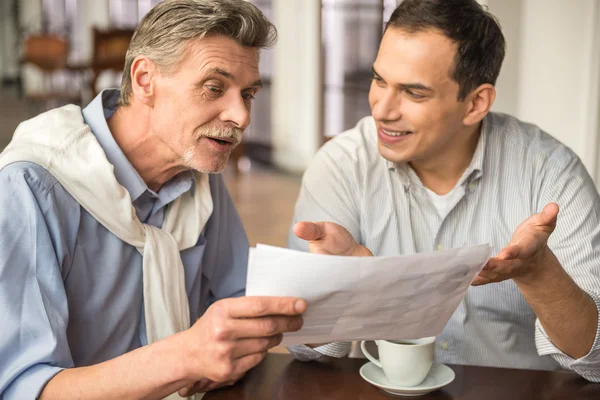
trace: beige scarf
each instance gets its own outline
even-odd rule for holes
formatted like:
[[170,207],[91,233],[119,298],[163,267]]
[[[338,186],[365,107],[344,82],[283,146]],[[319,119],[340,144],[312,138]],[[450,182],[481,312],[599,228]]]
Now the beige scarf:
[[[186,329],[190,328],[190,314],[184,279],[184,271],[179,251],[195,246],[200,234],[212,212],[213,206],[207,174],[195,173],[195,190],[186,193],[178,198],[167,208],[162,229],[140,222],[137,217],[129,193],[116,179],[113,165],[109,163],[103,150],[88,126],[84,124],[81,109],[72,104],[42,114],[19,125],[11,142],[0,155],[0,169],[13,162],[26,161],[36,163],[48,170],[83,208],[108,230],[123,241],[137,248],[143,257],[143,293],[147,340],[149,344]],[[182,399],[175,394],[168,398]]]

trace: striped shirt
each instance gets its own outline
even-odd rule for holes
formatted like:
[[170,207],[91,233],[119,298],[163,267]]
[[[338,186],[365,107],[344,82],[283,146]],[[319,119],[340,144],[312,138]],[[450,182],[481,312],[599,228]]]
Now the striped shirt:
[[[323,146],[305,173],[293,221],[333,221],[345,227],[357,241],[379,256],[419,253],[485,243],[492,245],[495,254],[508,244],[513,232],[520,223],[550,202],[556,202],[561,207],[556,228],[549,241],[549,246],[575,282],[600,306],[600,198],[592,180],[579,159],[571,150],[535,126],[502,114],[490,113],[483,121],[481,133],[472,161],[459,180],[446,213],[440,216],[416,173],[406,164],[393,164],[378,153],[376,128],[372,117],[363,118],[356,127],[338,136]],[[438,362],[446,363],[546,370],[565,369],[575,371],[588,380],[600,381],[600,336],[598,332],[590,354],[578,359],[569,358],[551,343],[534,313],[512,280],[471,288],[437,340],[436,355]],[[304,346],[295,346],[290,349],[298,358],[313,359],[326,355],[343,356],[349,352],[349,343],[333,343],[314,350]],[[307,243],[295,237],[290,231],[289,248],[307,250]]]

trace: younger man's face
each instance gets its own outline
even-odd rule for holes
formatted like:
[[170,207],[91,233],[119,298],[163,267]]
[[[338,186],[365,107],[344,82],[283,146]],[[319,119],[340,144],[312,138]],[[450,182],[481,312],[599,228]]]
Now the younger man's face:
[[456,44],[437,31],[430,30],[414,33],[408,33],[398,28],[390,27],[384,34],[376,60],[373,65],[374,75],[369,94],[369,101],[378,131],[378,148],[384,158],[397,163],[417,163],[423,165],[438,164],[443,161],[445,153],[457,142],[463,143],[459,136],[465,131],[462,121],[466,111],[465,101],[457,101],[459,86],[451,78],[457,48]]

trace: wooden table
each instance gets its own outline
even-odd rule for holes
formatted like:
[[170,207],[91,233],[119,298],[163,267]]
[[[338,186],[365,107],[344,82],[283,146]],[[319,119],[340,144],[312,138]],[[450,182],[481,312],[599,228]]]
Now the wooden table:
[[[358,370],[367,361],[360,359],[342,359],[326,364],[300,362],[285,354],[274,354],[270,353],[261,364],[252,370],[234,386],[207,393],[203,400],[234,399],[260,400],[265,399],[298,400],[350,400],[355,399],[362,400],[400,398],[387,395],[361,378]],[[455,380],[444,388],[420,397],[412,397],[421,400],[505,400],[533,400],[537,399],[550,400],[567,400],[600,399],[600,384],[589,383],[573,373],[523,370],[451,365],[456,374]]]

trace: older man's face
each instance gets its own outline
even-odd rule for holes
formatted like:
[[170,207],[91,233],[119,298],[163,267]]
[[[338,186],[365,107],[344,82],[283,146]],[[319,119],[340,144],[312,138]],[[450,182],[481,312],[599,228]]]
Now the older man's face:
[[159,137],[182,161],[185,166],[198,171],[213,173],[222,171],[232,150],[241,140],[243,132],[250,123],[250,113],[252,101],[261,84],[258,68],[258,49],[244,47],[228,37],[214,35],[190,42],[182,60],[174,70],[158,76],[155,82],[155,94],[152,117],[153,134]]

